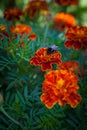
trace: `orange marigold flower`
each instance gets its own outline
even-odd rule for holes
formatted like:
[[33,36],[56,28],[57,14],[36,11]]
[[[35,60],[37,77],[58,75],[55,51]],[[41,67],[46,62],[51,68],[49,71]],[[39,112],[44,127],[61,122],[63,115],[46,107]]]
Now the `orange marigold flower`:
[[56,0],[56,4],[57,3],[62,6],[73,5],[78,5],[78,0]]
[[77,50],[79,50],[82,46],[82,48],[87,49],[87,27],[83,26],[76,26],[72,27],[68,28],[68,29],[65,35],[67,39],[65,43],[65,45],[67,48],[71,48],[72,47]]
[[46,1],[44,0],[31,0],[27,5],[27,7],[25,11],[29,16],[31,18],[36,17],[39,13],[39,12],[44,10],[48,10],[48,5]]
[[76,22],[74,16],[70,15],[72,14],[67,14],[63,12],[59,13],[57,13],[54,18],[54,26],[55,26],[57,30],[62,31],[66,29],[68,27],[74,26]]
[[32,28],[29,26],[25,24],[16,24],[15,26],[11,26],[11,28],[10,29],[12,34],[16,33],[15,34],[21,33],[20,34],[21,37],[23,34],[30,34],[32,32]]
[[24,14],[22,10],[18,8],[9,8],[11,9],[6,9],[4,12],[4,18],[8,20],[12,20],[15,19],[20,20],[20,17]]
[[55,70],[51,71],[46,74],[45,75],[45,79],[42,85],[42,89],[43,93],[40,98],[43,103],[49,108],[51,108],[57,103],[61,106],[63,106],[67,104],[68,104],[73,108],[74,108],[80,103],[82,98],[81,97],[78,93],[77,94],[79,88],[78,83],[78,77],[77,79],[76,74],[71,72],[71,71],[64,70],[60,69],[62,70]]
[[11,32],[11,34],[16,34],[16,35],[20,34],[20,36],[23,36],[23,34],[30,35],[29,38],[31,40],[36,40],[36,36],[33,32],[32,34],[32,28],[29,26],[25,24],[16,24],[16,26],[11,26],[10,30]]
[[34,57],[30,59],[30,64],[32,64],[36,66],[41,66],[42,67],[42,71],[48,70],[52,69],[52,65],[53,63],[57,63],[57,64],[61,63],[61,54],[60,53],[56,51],[50,54],[47,54],[47,48],[41,48],[35,53]]
[[66,61],[68,62],[63,62],[57,66],[59,67],[57,68],[61,69],[65,70],[65,69],[69,71],[71,71],[75,73],[80,71],[79,63],[75,61]]

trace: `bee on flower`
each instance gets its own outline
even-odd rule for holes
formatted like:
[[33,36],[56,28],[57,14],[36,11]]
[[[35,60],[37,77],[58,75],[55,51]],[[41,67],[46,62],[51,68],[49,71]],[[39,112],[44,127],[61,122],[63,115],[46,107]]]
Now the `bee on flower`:
[[57,51],[57,46],[55,45],[53,45],[47,48],[47,53],[48,55],[53,53]]
[[62,62],[61,59],[62,56],[61,53],[56,51],[56,46],[55,45],[47,48],[45,46],[44,48],[40,48],[39,51],[38,49],[34,56],[30,59],[30,64],[37,66],[41,66],[42,71],[51,70],[52,68],[52,64],[58,64]]

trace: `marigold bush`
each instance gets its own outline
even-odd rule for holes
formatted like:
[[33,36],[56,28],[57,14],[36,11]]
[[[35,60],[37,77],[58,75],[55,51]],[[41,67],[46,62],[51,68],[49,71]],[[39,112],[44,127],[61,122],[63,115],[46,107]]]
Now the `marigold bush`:
[[6,1],[1,0],[0,3],[0,130],[87,130],[87,22],[86,17],[87,12],[86,1],[84,0],[10,0]]

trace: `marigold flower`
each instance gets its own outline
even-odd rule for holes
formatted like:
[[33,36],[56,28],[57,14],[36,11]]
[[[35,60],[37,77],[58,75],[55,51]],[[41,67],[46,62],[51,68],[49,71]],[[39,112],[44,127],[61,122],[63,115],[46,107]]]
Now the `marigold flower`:
[[57,103],[61,106],[63,106],[67,104],[68,104],[73,108],[74,108],[80,103],[82,98],[81,97],[78,93],[77,94],[79,88],[78,83],[78,77],[77,79],[76,74],[71,72],[71,71],[64,70],[60,69],[62,70],[55,70],[51,71],[46,74],[45,75],[45,79],[42,85],[42,91],[43,93],[40,98],[43,103],[49,108],[51,108]]
[[37,34],[33,33],[28,37],[30,40],[36,40],[36,35]]
[[6,31],[6,26],[2,24],[0,24],[0,31]]
[[31,40],[36,40],[36,34],[34,33],[32,33],[32,28],[29,26],[25,24],[16,24],[16,26],[11,26],[10,30],[11,32],[11,34],[16,34],[16,35],[20,34],[20,36],[23,36],[23,34],[30,35],[29,38]]
[[41,66],[42,67],[42,71],[48,70],[52,69],[52,64],[56,63],[57,64],[61,63],[61,54],[60,53],[56,51],[50,54],[47,54],[47,48],[40,48],[35,54],[33,58],[30,59],[30,64],[32,64],[36,66]]
[[78,0],[56,0],[56,4],[57,3],[62,6],[73,5],[78,5]]
[[1,24],[0,25],[0,39],[3,40],[4,38],[4,36],[8,36],[7,30],[5,25]]
[[67,14],[63,12],[59,13],[57,13],[54,18],[54,26],[55,26],[57,30],[62,31],[63,31],[67,28],[75,25],[76,22],[74,16],[70,15],[72,14]]
[[30,34],[32,32],[32,28],[29,26],[25,24],[16,24],[15,26],[11,26],[11,28],[10,29],[12,34],[16,33],[17,35],[19,32],[21,37],[23,34]]
[[72,27],[68,28],[68,29],[65,35],[67,39],[65,43],[65,45],[67,48],[71,48],[72,47],[77,50],[81,49],[82,48],[87,49],[87,27],[83,26],[76,26]]
[[15,19],[20,20],[20,17],[24,14],[22,10],[18,8],[8,8],[10,9],[6,9],[4,12],[4,18],[8,20],[12,20]]
[[27,5],[27,7],[25,11],[29,16],[31,18],[32,18],[36,17],[39,13],[41,11],[48,10],[48,5],[46,1],[44,0],[34,0],[30,1]]
[[66,61],[68,62],[63,62],[57,66],[59,67],[57,68],[61,69],[71,71],[75,73],[80,71],[79,63],[75,61]]

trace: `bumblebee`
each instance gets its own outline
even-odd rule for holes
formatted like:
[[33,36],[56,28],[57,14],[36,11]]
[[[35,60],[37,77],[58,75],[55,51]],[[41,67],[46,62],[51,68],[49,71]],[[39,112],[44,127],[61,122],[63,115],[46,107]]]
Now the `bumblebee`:
[[47,55],[49,55],[57,51],[57,46],[55,45],[53,45],[47,48]]

